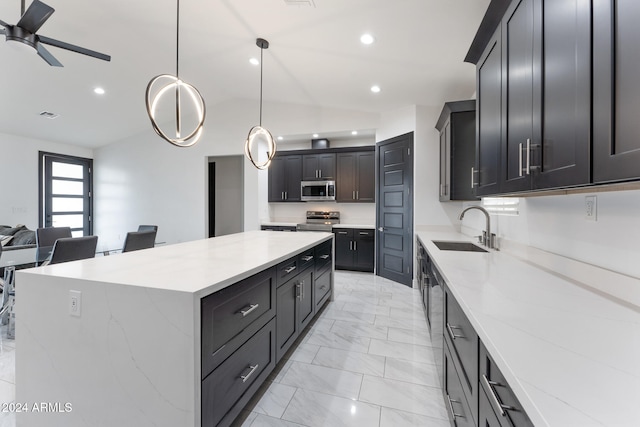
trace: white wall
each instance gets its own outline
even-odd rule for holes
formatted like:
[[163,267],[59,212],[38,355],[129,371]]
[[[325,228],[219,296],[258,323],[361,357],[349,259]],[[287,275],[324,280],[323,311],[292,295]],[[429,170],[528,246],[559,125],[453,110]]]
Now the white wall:
[[[96,233],[116,249],[122,243],[125,233],[143,223],[158,224],[158,240],[172,243],[205,238],[207,234],[206,200],[207,192],[206,175],[208,156],[242,155],[244,141],[250,128],[257,124],[258,106],[254,101],[235,100],[208,107],[204,133],[200,142],[191,148],[178,148],[159,138],[151,128],[143,134],[110,144],[95,150],[96,225]],[[286,104],[265,103],[263,124],[275,135],[300,134],[313,131],[320,132],[377,128],[379,115],[333,109],[317,108]],[[260,218],[269,218],[266,181],[268,171],[258,171],[245,159],[244,170],[244,231],[259,229]]]
[[93,153],[91,149],[0,133],[0,157],[2,161],[0,167],[0,224],[14,226],[18,224],[23,224],[34,231],[38,226],[38,211],[39,207],[38,194],[38,175],[39,151],[43,151],[88,158],[93,158]]

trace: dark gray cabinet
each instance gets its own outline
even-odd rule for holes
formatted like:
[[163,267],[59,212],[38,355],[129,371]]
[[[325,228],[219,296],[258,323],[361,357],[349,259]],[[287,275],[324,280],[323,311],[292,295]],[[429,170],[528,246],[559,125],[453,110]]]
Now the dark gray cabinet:
[[640,8],[637,0],[601,0],[593,2],[593,141],[593,182],[598,183],[640,179],[640,121],[637,116],[640,109],[640,85],[638,85],[638,70],[640,70],[640,51],[637,46],[640,35],[638,24],[640,17]]
[[440,132],[440,170],[439,197],[440,201],[461,200],[476,200],[472,180],[472,172],[475,165],[476,123],[476,100],[447,102],[444,106],[435,128]]
[[336,202],[375,202],[375,152],[371,151],[365,151],[361,152],[342,152],[337,154]]
[[456,369],[454,362],[454,357],[448,345],[445,343],[444,354],[444,371],[443,392],[446,408],[450,418],[452,420],[455,427],[476,427],[476,423],[470,406],[464,393],[461,381],[461,376]]
[[268,171],[268,202],[301,202],[301,192],[300,183],[302,180],[302,155],[276,155],[271,164]]
[[286,226],[266,225],[261,225],[261,230],[264,231],[279,231],[292,232],[296,232],[297,230],[296,226]]
[[336,153],[325,153],[323,154],[307,154],[303,155],[303,180],[336,180]]
[[493,36],[489,41],[487,47],[477,63],[476,75],[477,89],[477,113],[476,165],[472,173],[472,181],[477,196],[496,194],[500,192],[501,155],[502,137],[502,33],[500,25]]
[[333,230],[335,237],[335,268],[339,269],[360,271],[373,272],[374,268],[375,240],[375,230],[371,229],[360,229],[334,228]]

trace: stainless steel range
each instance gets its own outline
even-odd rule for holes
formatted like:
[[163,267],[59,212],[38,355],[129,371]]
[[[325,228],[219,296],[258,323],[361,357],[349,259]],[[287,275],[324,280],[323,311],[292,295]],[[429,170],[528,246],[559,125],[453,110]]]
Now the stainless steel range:
[[306,223],[297,224],[297,231],[317,231],[332,232],[332,228],[334,224],[340,224],[340,213],[336,211],[307,211],[306,216]]

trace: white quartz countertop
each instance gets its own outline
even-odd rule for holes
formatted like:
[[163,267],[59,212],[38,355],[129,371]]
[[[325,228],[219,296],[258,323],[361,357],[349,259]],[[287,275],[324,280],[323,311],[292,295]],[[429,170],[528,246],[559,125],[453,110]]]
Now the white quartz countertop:
[[485,253],[438,250],[431,240],[457,240],[470,241],[474,239],[454,232],[424,232],[416,233],[443,276],[450,290],[459,303],[535,426],[575,427],[602,426],[640,426],[640,309],[636,306],[619,302],[573,281],[502,252],[492,251]]
[[29,274],[46,275],[101,282],[112,283],[192,293],[205,296],[287,259],[294,254],[301,252],[333,237],[333,233],[315,232],[286,233],[274,231],[252,231],[224,236],[164,246],[143,250],[66,263],[52,265],[18,271],[19,275]]

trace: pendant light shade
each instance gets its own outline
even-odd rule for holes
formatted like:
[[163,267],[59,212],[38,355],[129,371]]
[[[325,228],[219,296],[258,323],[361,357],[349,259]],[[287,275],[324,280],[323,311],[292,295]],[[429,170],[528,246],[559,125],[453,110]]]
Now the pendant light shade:
[[[263,51],[269,47],[269,42],[259,37],[255,43],[261,49],[260,70],[260,110],[259,125],[255,126],[251,128],[247,137],[244,148],[246,156],[256,168],[263,170],[268,168],[276,152],[276,143],[271,133],[266,128],[262,127],[262,110],[263,78]],[[252,152],[265,144],[267,148],[267,159],[264,161],[254,158]]]
[[[147,112],[150,118],[154,131],[161,137],[175,146],[184,147],[189,147],[193,145],[198,141],[202,134],[206,111],[205,101],[199,91],[192,85],[181,80],[179,76],[179,1],[177,0],[176,47],[176,75],[164,74],[158,75],[151,79],[147,86],[145,99]],[[163,97],[172,93],[175,95],[175,102],[171,104],[175,106],[175,136],[170,136],[157,124],[157,117],[158,105]],[[196,124],[195,128],[183,136],[183,130],[182,103],[183,95],[192,102],[196,117]]]

